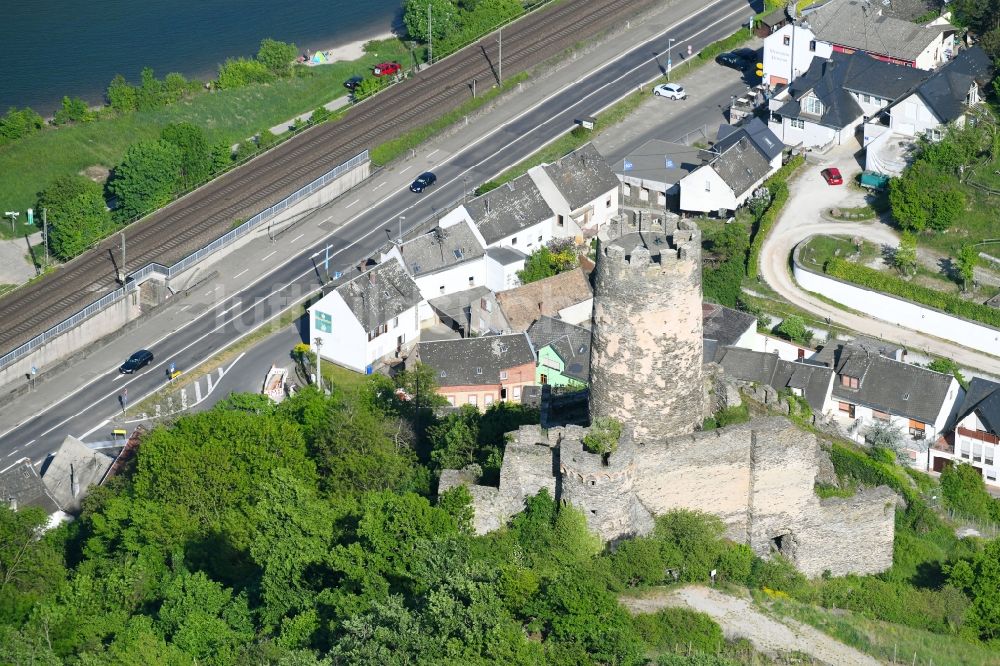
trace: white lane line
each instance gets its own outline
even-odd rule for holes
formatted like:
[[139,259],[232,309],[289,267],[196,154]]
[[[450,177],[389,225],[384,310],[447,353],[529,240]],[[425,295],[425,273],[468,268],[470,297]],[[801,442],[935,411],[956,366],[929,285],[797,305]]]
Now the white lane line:
[[432,157],[439,152],[440,152],[440,149],[436,149],[430,153],[426,156],[428,159]]
[[407,166],[407,167],[399,171],[400,174],[402,174],[412,169],[412,164],[411,166]]
[[[601,63],[581,76],[575,81],[565,84],[563,87],[544,97],[534,104],[525,109],[505,123],[498,125],[466,146],[463,152],[467,152],[480,143],[488,139],[497,133],[506,130],[509,126],[535,110],[551,98],[561,94],[572,87],[577,86],[584,80],[608,65],[624,58],[636,49],[625,51],[610,61]],[[685,16],[658,33],[651,36],[646,40],[635,47],[639,48],[656,40],[687,21],[726,0],[712,0],[708,4]],[[241,305],[237,297],[242,293],[253,288],[284,266],[280,264],[275,266],[265,273],[261,274],[257,281],[247,285],[233,296],[235,303],[230,307],[218,313],[212,313],[212,315],[221,318],[231,310]],[[745,11],[745,7],[741,6],[688,37],[685,41],[689,41],[713,27],[739,13]],[[333,253],[332,258],[354,247],[375,233],[383,233],[380,226]],[[45,408],[48,409],[62,403],[105,376],[100,375]],[[500,149],[458,175],[458,177],[470,172],[520,140],[519,136]],[[170,332],[166,333],[148,346],[153,347],[158,343],[200,320],[202,317],[196,317]],[[43,435],[47,434],[72,419],[89,410],[94,405],[98,404],[99,400],[49,429]],[[227,320],[219,325],[179,351],[184,351],[229,323]],[[0,434],[0,439],[26,422],[37,417],[46,410],[42,410]],[[271,320],[267,319],[234,339],[229,344],[235,343],[261,327]],[[276,291],[270,293],[269,297],[285,289],[290,285],[305,276],[311,274],[313,270],[309,269]],[[371,208],[376,208],[396,193],[394,189],[372,204]],[[652,61],[657,59],[657,55],[648,59],[629,72],[615,80],[619,80]],[[346,220],[342,226],[346,227],[361,217],[364,213],[362,212]],[[292,303],[279,311],[272,318],[279,316],[299,304]],[[213,351],[195,364],[201,364],[216,353]],[[540,149],[558,139],[558,136],[536,148]],[[401,212],[405,212],[416,206],[416,201]],[[319,256],[322,252],[312,254],[312,258]],[[602,88],[611,85],[614,81],[605,84]],[[276,253],[272,252],[265,260]],[[397,189],[403,190],[405,185]],[[327,239],[333,236],[332,233]],[[254,304],[251,309],[257,306]],[[491,178],[497,174],[492,174]],[[115,394],[111,393],[107,397]]]
[[232,277],[235,279],[240,277],[246,273],[247,273],[249,269],[244,269],[244,270]]
[[190,306],[190,304],[186,304],[180,308],[180,311],[186,311]]
[[82,440],[90,435],[94,432],[104,427],[109,423],[110,419],[106,419],[90,430],[86,432],[78,438]]
[[263,257],[262,261],[265,261],[274,255],[278,251],[274,250],[276,251],[273,251],[264,257]]
[[124,376],[125,375],[120,373],[116,375],[115,375],[112,380],[113,382],[123,378]]
[[291,240],[290,243],[293,243],[302,238],[304,234],[300,234]]
[[197,381],[194,384],[195,396],[196,404],[201,402],[202,399],[200,383],[201,382]]
[[373,190],[377,190],[383,187],[388,183],[384,181],[374,187]]
[[215,292],[214,288],[213,290],[206,291],[203,295],[207,296],[211,295],[215,293]]
[[[359,203],[359,199],[357,199],[352,202],[346,205],[345,208],[349,208]],[[329,220],[333,218],[333,215],[331,215],[325,219],[324,222]]]
[[5,456],[6,457],[8,458],[13,456],[16,452],[16,450],[14,451],[12,451]]

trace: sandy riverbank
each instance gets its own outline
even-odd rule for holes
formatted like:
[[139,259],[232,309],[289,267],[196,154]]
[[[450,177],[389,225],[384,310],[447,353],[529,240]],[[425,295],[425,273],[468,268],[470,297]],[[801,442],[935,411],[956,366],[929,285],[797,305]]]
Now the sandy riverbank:
[[322,53],[326,58],[325,62],[316,63],[310,60],[306,64],[310,66],[316,66],[341,61],[350,61],[359,59],[364,56],[364,45],[370,41],[390,39],[394,37],[394,33],[390,31],[386,31],[363,39],[327,49],[309,52],[310,57],[316,53]]

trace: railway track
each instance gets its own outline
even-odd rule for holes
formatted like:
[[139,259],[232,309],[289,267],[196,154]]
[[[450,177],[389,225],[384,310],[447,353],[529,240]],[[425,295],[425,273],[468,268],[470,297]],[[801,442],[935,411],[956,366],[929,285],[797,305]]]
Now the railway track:
[[[411,78],[394,85],[376,97],[351,109],[341,120],[312,128],[130,227],[127,233],[129,267],[135,269],[155,261],[168,266],[231,229],[232,221],[261,211],[361,151],[400,136],[469,99],[471,81],[495,79],[498,51],[496,40],[490,35]],[[19,289],[0,299],[0,355],[7,353],[115,288],[117,238],[111,238],[39,281]],[[531,15],[504,29],[503,62],[507,75],[522,72],[586,38],[653,4],[654,0],[569,0]]]

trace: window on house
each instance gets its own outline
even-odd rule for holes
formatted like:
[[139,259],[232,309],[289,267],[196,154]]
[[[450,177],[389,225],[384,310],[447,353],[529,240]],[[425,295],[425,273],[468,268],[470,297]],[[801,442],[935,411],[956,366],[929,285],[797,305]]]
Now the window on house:
[[511,240],[511,245],[517,245],[517,238],[515,237],[514,236]]
[[558,215],[557,218],[557,226],[559,227],[563,227],[565,226],[565,222],[564,217],[563,215]]
[[538,237],[538,242],[542,242],[543,237],[544,236],[540,235]]
[[493,404],[494,400],[494,395],[492,394],[485,394],[484,399],[485,397],[484,403],[488,406]]
[[445,286],[443,285],[442,284],[439,288],[440,293],[443,294],[445,293]]
[[640,201],[648,201],[649,197],[649,190],[646,188],[640,188],[639,197]]
[[791,44],[791,38],[788,34],[783,37],[783,45],[786,46],[790,46]]
[[711,190],[711,182],[707,180],[705,182],[705,190],[706,192],[710,192]]
[[623,184],[622,189],[623,187],[623,193],[626,197],[631,195],[631,186],[628,184]]
[[470,276],[468,279],[469,286],[474,286],[474,276]]
[[500,372],[499,376],[500,380],[507,380],[508,376],[508,375],[507,371],[500,371]]
[[447,395],[446,398],[450,406],[454,407],[455,405],[455,396],[453,395]]
[[475,374],[477,375],[481,375],[483,374],[483,370],[482,367],[476,367],[475,370]]
[[867,104],[871,103],[871,96],[867,94],[863,94],[862,97],[861,95],[863,103]]
[[657,204],[660,205],[664,205],[666,204],[666,200],[665,193],[659,192],[657,194]]
[[545,385],[549,382],[548,381],[547,374],[543,373],[540,376],[540,384]]
[[815,40],[810,40],[809,45],[809,51],[814,52],[816,51],[817,41]]
[[851,418],[855,418],[855,405],[851,403],[845,402],[839,402],[838,407],[839,411],[844,413]]
[[397,317],[395,317],[393,321],[393,328],[397,328],[399,324],[399,318]]
[[925,433],[925,424],[917,420],[909,419],[909,428],[908,430],[910,435],[915,438],[922,438]]
[[516,399],[520,399],[521,395],[521,387],[516,385],[513,389],[513,398]]
[[855,389],[859,388],[859,378],[847,376],[848,375],[840,375],[842,386],[849,388]]
[[805,125],[804,120],[800,119],[790,119],[789,121],[790,127],[798,129],[804,129]]
[[872,410],[873,419],[886,422],[890,421],[890,416],[888,413],[875,410]]
[[477,395],[473,394],[468,396],[468,404],[469,404],[473,406],[478,406]]
[[819,99],[813,96],[808,96],[802,99],[802,110],[808,113],[816,115],[821,115],[823,111],[823,104]]
[[927,138],[933,141],[940,141],[942,137],[942,133],[939,129],[933,128],[935,129],[930,129],[926,131]]
[[612,206],[612,198],[608,198],[606,201],[606,208],[611,208]]

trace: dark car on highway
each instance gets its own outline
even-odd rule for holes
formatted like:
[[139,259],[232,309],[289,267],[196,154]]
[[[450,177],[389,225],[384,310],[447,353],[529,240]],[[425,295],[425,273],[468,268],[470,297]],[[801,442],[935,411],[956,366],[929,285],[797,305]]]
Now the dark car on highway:
[[421,193],[425,189],[435,184],[437,179],[435,174],[428,172],[423,173],[414,180],[410,187],[410,191],[417,193]]
[[743,71],[751,67],[753,63],[751,59],[745,56],[746,54],[739,52],[727,52],[719,55],[715,58],[716,63],[736,70]]
[[352,91],[363,81],[363,77],[356,75],[351,77],[343,83],[344,87]]
[[119,369],[121,374],[133,374],[153,361],[154,357],[151,351],[145,350],[139,350],[131,355]]

